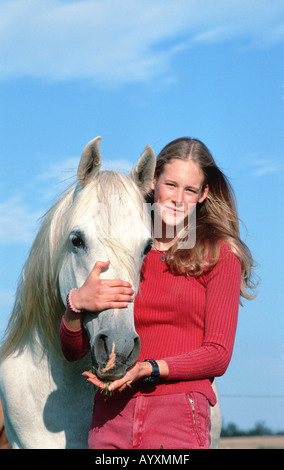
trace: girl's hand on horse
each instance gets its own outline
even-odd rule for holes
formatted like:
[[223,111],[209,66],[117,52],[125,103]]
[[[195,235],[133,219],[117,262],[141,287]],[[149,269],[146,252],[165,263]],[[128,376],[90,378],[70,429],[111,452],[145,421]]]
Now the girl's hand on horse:
[[122,308],[127,306],[129,302],[133,301],[134,290],[129,282],[117,279],[112,280],[104,279],[100,279],[101,270],[109,266],[110,261],[102,262],[104,261],[98,261],[95,265],[84,284],[79,288],[72,292],[72,302],[75,308],[82,310],[93,311],[93,312],[108,309]]

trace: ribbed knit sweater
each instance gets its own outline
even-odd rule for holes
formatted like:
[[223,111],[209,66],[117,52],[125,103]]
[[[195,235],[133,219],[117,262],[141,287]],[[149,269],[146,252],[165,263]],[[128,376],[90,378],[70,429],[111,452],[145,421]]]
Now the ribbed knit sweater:
[[[234,255],[227,244],[221,243],[220,257],[216,265],[210,270],[195,278],[182,275],[174,275],[169,271],[166,262],[161,261],[162,251],[150,250],[142,265],[140,288],[135,298],[135,327],[141,341],[141,350],[137,361],[152,358],[156,360],[163,359],[167,362],[169,370],[168,378],[159,382],[156,386],[147,385],[139,381],[133,384],[133,388],[113,395],[118,399],[143,394],[163,395],[164,394],[196,391],[204,394],[213,406],[217,401],[211,385],[214,377],[223,375],[229,364],[232,354],[236,330],[240,295],[241,268],[239,259]],[[72,331],[67,328],[63,317],[60,330],[62,352],[69,361],[79,359],[86,352],[87,337],[84,330]],[[97,394],[96,399],[102,396]]]

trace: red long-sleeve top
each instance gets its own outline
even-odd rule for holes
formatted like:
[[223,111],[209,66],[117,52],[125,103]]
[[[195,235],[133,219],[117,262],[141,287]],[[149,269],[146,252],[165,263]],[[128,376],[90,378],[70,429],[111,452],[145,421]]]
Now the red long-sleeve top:
[[[211,385],[214,377],[223,375],[229,364],[232,354],[236,330],[240,295],[241,268],[239,259],[233,254],[229,246],[222,241],[219,260],[213,268],[196,278],[182,275],[178,276],[171,274],[166,263],[161,261],[161,251],[151,250],[143,262],[139,292],[135,298],[135,327],[141,341],[141,350],[137,361],[152,358],[156,360],[163,359],[167,362],[169,370],[168,378],[155,385],[147,385],[140,381],[133,384],[133,388],[114,395],[115,399],[150,393],[156,395],[196,391],[204,394],[213,406],[217,401]],[[62,318],[60,336],[62,351],[67,360],[72,361],[81,358],[89,348],[87,335],[84,330],[70,331]],[[97,393],[96,400],[103,396]]]

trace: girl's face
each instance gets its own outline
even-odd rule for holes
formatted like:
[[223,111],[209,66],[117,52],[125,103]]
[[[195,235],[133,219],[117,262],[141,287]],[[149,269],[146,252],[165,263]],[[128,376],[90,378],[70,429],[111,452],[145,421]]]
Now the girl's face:
[[150,188],[154,190],[154,202],[158,204],[160,214],[163,224],[176,227],[181,225],[186,226],[188,218],[193,209],[198,202],[204,201],[207,196],[209,188],[206,186],[202,193],[203,173],[197,164],[189,158],[186,160],[174,159],[165,165],[162,173],[157,180],[155,177]]

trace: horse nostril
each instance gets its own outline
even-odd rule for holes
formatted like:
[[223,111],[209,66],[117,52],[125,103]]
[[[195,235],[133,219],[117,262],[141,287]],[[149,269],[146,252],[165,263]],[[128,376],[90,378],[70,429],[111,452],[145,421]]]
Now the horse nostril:
[[126,362],[128,364],[131,362],[135,363],[139,355],[141,345],[139,336],[136,336],[133,341],[134,342],[133,347],[128,356]]
[[108,337],[104,334],[101,334],[97,336],[95,344],[96,352],[100,355],[104,354],[108,356],[109,352],[107,341]]
[[140,345],[141,345],[139,336],[138,336],[134,338],[134,348],[139,348],[140,351]]

